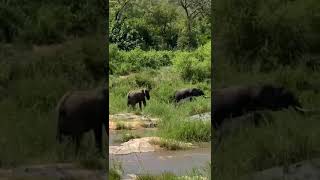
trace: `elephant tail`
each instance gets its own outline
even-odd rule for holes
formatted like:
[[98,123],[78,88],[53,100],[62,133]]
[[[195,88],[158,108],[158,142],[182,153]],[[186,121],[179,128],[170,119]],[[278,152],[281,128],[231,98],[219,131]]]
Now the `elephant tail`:
[[60,114],[65,112],[65,102],[67,98],[71,95],[71,92],[67,92],[59,101],[56,107],[56,113],[57,111],[60,118]]
[[64,118],[66,114],[65,107],[65,102],[67,98],[71,95],[71,91],[67,93],[59,100],[59,101],[56,107],[57,119],[58,122],[57,127],[57,139],[61,140],[59,139],[61,138],[60,135],[60,122],[63,121],[63,117]]

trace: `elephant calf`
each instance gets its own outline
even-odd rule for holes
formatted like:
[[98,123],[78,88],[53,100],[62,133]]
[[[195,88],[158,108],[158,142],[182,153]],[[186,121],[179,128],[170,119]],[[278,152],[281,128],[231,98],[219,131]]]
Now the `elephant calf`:
[[60,143],[62,140],[62,135],[72,136],[72,140],[76,142],[76,147],[77,153],[80,143],[81,139],[84,133],[93,130],[94,132],[96,145],[98,149],[102,152],[103,125],[105,125],[106,131],[108,135],[107,124],[107,120],[108,116],[107,107],[108,97],[107,90],[106,88],[98,89],[83,91],[74,91],[66,93],[60,100],[57,107],[58,115],[57,140],[58,139]]
[[128,93],[127,97],[128,99],[127,104],[128,108],[130,105],[134,108],[137,103],[139,103],[139,107],[141,111],[142,109],[142,102],[145,107],[146,105],[146,99],[149,100],[150,100],[150,96],[149,91],[150,90],[144,89],[140,91],[132,91]]
[[200,89],[196,88],[192,88],[188,89],[184,89],[176,91],[174,97],[175,102],[178,102],[184,99],[189,98],[191,102],[192,101],[192,97],[200,96],[204,96],[204,92]]

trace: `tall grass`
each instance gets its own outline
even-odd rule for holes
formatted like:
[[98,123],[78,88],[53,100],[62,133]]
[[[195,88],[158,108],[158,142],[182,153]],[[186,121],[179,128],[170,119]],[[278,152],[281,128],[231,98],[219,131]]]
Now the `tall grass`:
[[[94,139],[92,134],[88,134],[84,139],[82,146],[83,146],[79,156],[75,156],[74,149],[69,143],[60,145],[56,143],[56,134],[57,118],[55,108],[58,101],[66,91],[77,89],[82,89],[95,88],[103,85],[103,80],[105,76],[99,71],[95,72],[93,67],[88,64],[97,64],[103,71],[103,50],[98,47],[103,47],[103,37],[90,37],[69,41],[62,44],[49,46],[26,47],[12,46],[4,47],[0,54],[1,58],[2,70],[0,73],[0,115],[1,119],[0,124],[0,166],[14,166],[26,163],[42,163],[60,161],[69,161],[78,160],[86,166],[95,166],[89,160],[93,160],[97,159],[97,163],[95,167],[99,167],[100,161],[96,154],[94,147]],[[91,56],[94,52],[95,56]]]

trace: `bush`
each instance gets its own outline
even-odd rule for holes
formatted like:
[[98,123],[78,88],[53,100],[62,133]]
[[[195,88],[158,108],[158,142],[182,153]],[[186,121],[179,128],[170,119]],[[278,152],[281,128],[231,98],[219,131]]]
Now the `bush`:
[[[215,8],[215,14],[214,27],[216,43],[215,51],[220,53],[218,59],[227,59],[234,63],[247,65],[251,65],[255,63],[261,63],[260,67],[262,71],[270,71],[280,65],[296,65],[302,60],[302,56],[315,51],[319,52],[319,48],[313,39],[319,39],[319,34],[317,34],[319,26],[318,27],[313,19],[319,19],[315,12],[319,10],[319,2],[315,0],[280,1],[274,0],[268,2],[251,0],[245,1],[228,0],[226,1],[216,1]],[[234,9],[238,9],[236,12]]]
[[200,82],[211,78],[211,58],[210,54],[211,50],[211,42],[210,42],[205,45],[198,48],[196,51],[192,52],[176,52],[173,61],[173,65],[175,70],[181,75],[182,79],[187,80],[185,81]]
[[167,66],[171,64],[171,58],[174,54],[170,51],[157,51],[153,50],[149,51],[144,51],[138,48],[130,51],[124,51],[120,50],[114,45],[110,45],[110,60],[109,62],[111,71],[113,74],[122,75],[126,75],[130,73],[131,72],[137,72],[146,69],[158,69],[163,66]]

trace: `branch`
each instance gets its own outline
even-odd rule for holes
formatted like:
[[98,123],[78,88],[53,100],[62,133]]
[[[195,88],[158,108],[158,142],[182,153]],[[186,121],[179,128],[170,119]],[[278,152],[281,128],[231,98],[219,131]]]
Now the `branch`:
[[[116,22],[120,21],[122,14],[123,9],[127,7],[125,6],[132,0],[129,0],[125,1],[125,2],[122,6],[116,13],[115,17],[115,21],[118,21]],[[119,4],[120,2],[119,1],[121,0],[118,0]]]

